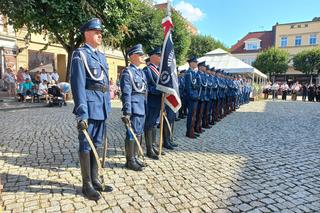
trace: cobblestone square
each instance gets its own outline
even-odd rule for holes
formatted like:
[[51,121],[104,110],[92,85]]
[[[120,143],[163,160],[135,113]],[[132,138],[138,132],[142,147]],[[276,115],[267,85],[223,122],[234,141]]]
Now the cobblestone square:
[[0,133],[0,169],[2,182],[4,186],[2,197],[4,212],[208,212],[320,212],[320,134],[319,127],[320,107],[319,103],[270,101],[257,101],[243,106],[236,112],[229,115],[204,133],[199,138],[192,140],[185,137],[185,119],[175,123],[175,140],[180,146],[173,151],[167,151],[160,161],[147,160],[148,167],[142,172],[135,172],[125,169],[124,144],[124,127],[120,119],[121,113],[119,106],[114,106],[108,121],[108,157],[104,177],[105,183],[110,184],[115,190],[110,193],[102,193],[103,198],[97,202],[86,200],[81,193],[81,178],[78,155],[77,131],[71,105],[66,107],[25,109],[6,111],[0,111],[1,126]]

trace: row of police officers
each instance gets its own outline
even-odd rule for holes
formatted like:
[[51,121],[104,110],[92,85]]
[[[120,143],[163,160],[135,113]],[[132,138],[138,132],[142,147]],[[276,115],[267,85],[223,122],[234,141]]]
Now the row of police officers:
[[212,125],[219,121],[228,114],[236,110],[241,104],[248,103],[251,90],[250,82],[240,76],[231,76],[231,74],[227,73],[220,69],[210,68],[205,61],[198,63],[197,57],[192,57],[188,60],[189,66],[188,70],[180,72],[179,79],[179,90],[182,101],[182,107],[179,113],[180,119],[187,115],[187,127],[186,136],[190,138],[195,138],[205,131],[204,129],[210,129]]
[[[79,142],[79,153],[82,181],[82,191],[85,196],[93,201],[101,198],[100,191],[112,192],[112,187],[104,185],[99,176],[99,158],[103,156],[103,137],[106,130],[106,121],[111,110],[110,99],[110,91],[108,67],[105,54],[99,51],[98,47],[102,44],[102,35],[101,20],[94,18],[81,26],[80,30],[84,39],[84,45],[73,52],[71,59],[71,84],[74,102],[74,108],[73,112],[76,116]],[[156,128],[160,113],[162,94],[156,87],[160,73],[159,69],[161,54],[161,48],[156,48],[149,52],[149,64],[141,70],[140,65],[144,63],[144,54],[142,44],[138,44],[126,51],[130,60],[130,65],[123,70],[120,80],[123,120],[127,128],[125,140],[126,168],[136,171],[142,171],[146,164],[138,158],[139,145],[142,141],[142,136],[145,135],[146,151],[147,157],[155,160],[159,160],[159,151],[156,147]],[[240,80],[232,77],[221,70],[210,69],[204,62],[198,63],[197,58],[193,57],[188,60],[190,67],[185,73],[181,73],[179,78],[180,90],[183,107],[179,115],[183,117],[187,112],[187,137],[194,138],[204,131],[203,128],[208,128],[224,116],[235,110],[238,105],[248,101],[247,91],[241,88]],[[173,149],[177,146],[172,139],[172,134],[176,114],[167,106],[165,112],[167,118],[163,130],[163,146],[168,149]],[[95,155],[94,149],[98,152],[98,159]]]

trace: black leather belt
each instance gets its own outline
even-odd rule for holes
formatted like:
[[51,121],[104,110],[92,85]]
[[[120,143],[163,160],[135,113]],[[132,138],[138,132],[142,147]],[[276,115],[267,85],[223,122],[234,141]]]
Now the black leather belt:
[[89,90],[99,91],[105,93],[107,90],[108,89],[107,86],[106,86],[99,84],[92,84],[90,85],[86,85],[86,89]]

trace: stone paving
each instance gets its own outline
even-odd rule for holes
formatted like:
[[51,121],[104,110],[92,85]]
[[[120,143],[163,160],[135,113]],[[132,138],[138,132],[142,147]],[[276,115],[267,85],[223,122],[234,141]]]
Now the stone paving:
[[113,108],[108,124],[108,157],[104,178],[105,182],[113,186],[115,191],[108,193],[102,193],[103,198],[97,202],[86,200],[81,194],[81,179],[78,156],[77,131],[71,105],[64,107],[27,109],[7,111],[0,111],[1,126],[0,131],[0,171],[4,186],[3,199],[3,212],[172,212],[320,212],[320,133],[319,129],[320,103],[269,101],[259,101],[242,106],[240,110],[228,116],[196,140],[185,138],[185,119],[176,123],[175,132],[175,139],[179,146],[176,150],[170,151],[159,161],[147,160],[148,166],[143,172],[135,172],[124,169],[124,127],[120,120],[120,108]]

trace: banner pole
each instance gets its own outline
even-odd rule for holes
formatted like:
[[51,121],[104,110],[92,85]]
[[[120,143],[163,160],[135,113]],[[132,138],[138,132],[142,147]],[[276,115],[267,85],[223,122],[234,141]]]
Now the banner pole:
[[160,159],[162,151],[163,143],[163,128],[164,116],[163,118],[164,114],[164,97],[165,97],[163,93],[162,96],[161,104],[160,119],[160,138],[159,147],[159,151],[158,156],[159,154],[159,159]]

